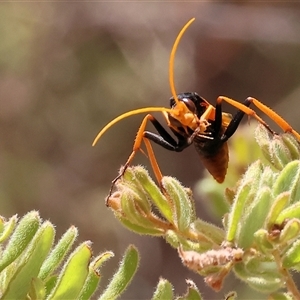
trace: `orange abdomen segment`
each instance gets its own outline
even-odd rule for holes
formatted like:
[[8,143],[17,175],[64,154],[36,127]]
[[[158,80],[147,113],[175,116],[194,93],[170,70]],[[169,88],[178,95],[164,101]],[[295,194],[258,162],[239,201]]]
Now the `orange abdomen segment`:
[[227,143],[224,143],[215,154],[211,155],[200,155],[201,159],[202,162],[205,167],[218,183],[222,183],[224,180],[227,172],[229,157],[228,151],[228,147]]

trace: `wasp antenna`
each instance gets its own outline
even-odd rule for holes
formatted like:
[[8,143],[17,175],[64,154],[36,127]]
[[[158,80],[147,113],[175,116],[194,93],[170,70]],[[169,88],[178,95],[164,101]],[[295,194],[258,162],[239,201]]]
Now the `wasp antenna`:
[[175,54],[178,47],[178,45],[184,33],[190,25],[195,19],[196,18],[193,18],[189,20],[181,30],[178,35],[174,43],[173,47],[171,51],[169,63],[169,81],[172,95],[176,102],[177,103],[179,102],[175,88],[174,79],[174,66]]
[[156,112],[161,112],[165,111],[167,112],[171,112],[171,109],[163,107],[145,107],[147,108],[142,108],[130,111],[122,114],[117,117],[108,123],[97,135],[92,144],[92,146],[95,146],[98,141],[107,130],[115,124],[121,120],[130,116],[143,113]]

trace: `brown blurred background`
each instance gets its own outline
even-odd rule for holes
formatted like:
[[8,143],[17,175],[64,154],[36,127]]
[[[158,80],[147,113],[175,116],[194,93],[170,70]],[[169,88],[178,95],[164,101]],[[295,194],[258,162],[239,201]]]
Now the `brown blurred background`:
[[[143,116],[134,116],[123,121],[109,130],[94,148],[90,146],[98,131],[111,119],[123,112],[144,106],[168,106],[170,94],[168,79],[168,59],[174,40],[182,26],[192,17],[196,19],[184,36],[176,56],[175,77],[177,92],[196,91],[213,104],[218,95],[225,95],[241,101],[248,96],[256,97],[276,110],[296,128],[300,128],[299,98],[300,94],[300,5],[288,3],[257,3],[243,2],[227,3],[206,1],[202,3],[179,2],[159,3],[115,2],[107,3],[83,2],[74,3],[1,3],[0,18],[0,194],[1,214],[7,217],[17,213],[21,216],[29,210],[39,210],[42,217],[56,224],[58,237],[72,224],[80,228],[80,241],[92,239],[95,254],[105,250],[113,250],[117,257],[103,268],[106,279],[110,277],[127,245],[133,243],[138,247],[142,255],[140,268],[136,278],[122,299],[149,299],[160,275],[174,283],[176,293],[183,293],[186,287],[184,278],[193,278],[206,299],[219,299],[229,290],[237,288],[242,299],[244,284],[231,278],[227,280],[227,287],[217,296],[204,286],[202,278],[182,267],[176,252],[161,240],[148,237],[141,237],[124,230],[105,205],[104,199],[110,187],[110,183],[130,153],[135,135]],[[193,187],[202,174],[202,167],[193,147],[181,153],[172,153],[155,146],[157,157],[164,174],[175,176],[187,186]],[[204,219],[216,222],[211,216],[205,215],[205,207],[210,204],[197,197],[198,209]],[[134,162],[150,165],[140,153]],[[231,107],[226,106],[226,111],[235,112]]]

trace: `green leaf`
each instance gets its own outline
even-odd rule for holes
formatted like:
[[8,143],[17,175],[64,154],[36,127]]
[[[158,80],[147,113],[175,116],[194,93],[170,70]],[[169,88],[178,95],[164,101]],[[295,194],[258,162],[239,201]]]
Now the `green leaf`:
[[146,227],[130,222],[132,221],[126,218],[128,217],[124,217],[120,214],[116,214],[116,216],[123,225],[128,229],[138,234],[152,235],[155,236],[161,236],[165,234],[165,230],[161,228],[155,227],[151,225],[150,227]]
[[174,297],[173,291],[173,287],[169,281],[165,279],[161,278],[160,278],[159,282],[153,295],[152,300],[158,300],[173,299]]
[[297,202],[289,206],[280,212],[277,218],[276,219],[275,224],[281,224],[287,219],[297,218],[300,219],[300,202]]
[[58,279],[58,275],[54,275],[52,276],[51,276],[44,280],[46,292],[47,300],[48,300],[48,296],[54,288],[56,285]]
[[279,238],[279,243],[283,245],[287,243],[287,244],[290,243],[299,236],[300,230],[300,220],[296,219],[290,219],[284,226],[284,227],[281,232]]
[[273,159],[270,149],[270,142],[271,144],[270,134],[267,130],[263,125],[259,125],[258,127],[257,125],[255,132],[255,136],[257,143],[258,143],[263,154],[269,163],[270,162],[272,165]]
[[217,226],[207,222],[200,219],[196,219],[191,226],[196,232],[198,234],[204,235],[206,237],[214,243],[218,245],[220,245],[225,239],[225,231]]
[[145,213],[139,205],[138,194],[129,189],[122,191],[121,197],[121,201],[122,215],[128,219],[131,223],[136,225],[139,227],[150,229],[156,229],[156,225],[149,216],[150,216],[150,213]]
[[268,300],[294,300],[294,298],[291,294],[287,293],[283,293],[282,291],[282,293],[278,292],[279,293],[273,293],[269,295],[268,296]]
[[138,252],[135,247],[131,245],[127,249],[121,262],[118,271],[114,275],[109,284],[104,292],[100,297],[99,300],[110,300],[117,299],[126,288],[131,281],[133,277],[136,272],[139,262],[139,256]]
[[[249,182],[251,182],[251,189],[250,194],[256,195],[256,194],[258,190],[261,186],[262,175],[266,168],[265,167],[261,162],[261,161],[258,160],[250,165],[247,170],[242,179],[240,186],[240,188],[245,184],[246,184]],[[266,172],[269,173],[269,172],[270,171]]]
[[6,223],[4,220],[4,218],[0,217],[1,230],[0,239],[0,243],[2,243],[9,238],[14,229],[15,229],[18,219],[17,215],[13,215]]
[[85,282],[88,275],[88,268],[92,254],[90,247],[90,242],[84,242],[75,249],[64,266],[62,271],[56,283],[56,285],[51,293],[48,297],[48,299],[77,299]]
[[21,262],[16,265],[15,275],[11,280],[6,290],[3,295],[2,299],[25,299],[27,294],[30,289],[32,277],[33,278],[37,277],[38,273],[43,262],[45,258],[48,254],[51,248],[54,238],[55,233],[53,225],[49,222],[45,222],[37,232],[25,253],[21,258]]
[[300,239],[298,239],[292,244],[290,248],[286,251],[284,255],[283,254],[282,263],[283,267],[287,268],[291,268],[300,264]]
[[[133,192],[132,193],[136,195],[135,197],[136,201],[141,209],[146,213],[149,213],[151,210],[151,205],[147,196],[148,196],[147,191],[144,189],[142,184],[139,179],[140,176],[139,176],[142,171],[145,175],[149,177],[149,180],[152,180],[145,169],[138,169],[141,167],[137,166],[139,167],[131,167],[127,168],[120,182],[117,183],[118,187],[118,190],[120,190],[121,194],[125,191],[129,190]],[[150,184],[152,183],[154,186],[156,184],[152,181]]]
[[254,239],[256,247],[263,253],[268,254],[274,249],[273,245],[269,240],[269,234],[267,230],[263,229],[258,229],[254,234]]
[[285,168],[281,171],[276,180],[273,187],[273,192],[275,197],[281,193],[287,191],[291,193],[291,202],[298,201],[300,198],[300,190],[299,186],[300,176],[300,161],[292,161],[284,167]]
[[53,248],[51,252],[47,258],[44,262],[40,270],[39,274],[39,278],[43,279],[43,280],[47,278],[49,276],[57,269],[64,258],[65,258],[73,244],[75,240],[78,235],[78,231],[76,227],[72,226],[68,230],[61,238],[54,248]]
[[272,163],[278,170],[282,170],[292,159],[290,153],[282,140],[281,136],[277,136],[277,137],[272,139],[269,148],[269,150],[272,156]]
[[166,191],[170,199],[173,203],[173,223],[175,223],[179,230],[183,232],[186,230],[195,219],[195,212],[194,208],[193,203],[185,188],[180,184],[178,180],[174,179],[175,178],[165,176],[162,180],[162,186]]
[[226,239],[229,242],[234,242],[240,221],[242,217],[245,205],[248,199],[249,193],[252,187],[251,182],[244,182],[242,186],[240,187],[238,192],[236,195],[235,199],[228,217],[228,228],[227,232]]
[[191,280],[186,280],[186,281],[188,285],[188,289],[186,293],[183,297],[179,297],[175,300],[202,300],[202,297],[197,287],[193,281]]
[[94,259],[92,263],[91,262],[91,267],[95,268],[93,269],[98,269],[106,262],[113,257],[114,257],[114,253],[111,251],[106,251],[102,253],[95,258]]
[[86,300],[90,299],[97,289],[100,281],[100,274],[93,266],[89,266],[89,270],[88,275],[85,282],[83,287],[78,297],[78,300]]
[[35,210],[25,215],[19,222],[8,243],[8,244],[2,254],[0,261],[0,272],[7,266],[11,263],[21,254],[31,241],[33,237],[37,231],[39,227],[41,220],[38,214]]
[[270,208],[269,213],[266,219],[265,226],[265,227],[269,229],[272,228],[275,223],[275,222],[279,215],[286,205],[288,205],[290,198],[290,192],[283,192],[278,195],[277,196],[273,202]]
[[232,292],[227,293],[224,299],[225,300],[236,300],[237,298],[237,293],[234,291],[230,291]]
[[[284,286],[284,282],[281,277],[277,272],[271,271],[267,272],[267,271],[263,272],[261,268],[262,268],[263,264],[260,265],[259,270],[258,269],[256,273],[251,273],[245,265],[241,263],[234,265],[234,270],[236,275],[254,289],[263,293],[269,293],[274,292],[283,287]],[[252,270],[255,270],[254,266]]]
[[32,278],[31,285],[28,294],[28,298],[31,300],[45,299],[46,293],[45,287],[43,281],[39,278]]
[[78,300],[86,300],[90,299],[95,292],[99,286],[99,284],[101,277],[99,271],[100,266],[102,266],[106,261],[114,256],[114,255],[111,251],[107,251],[94,258],[89,267],[89,272],[86,281],[82,290],[78,298]]
[[270,204],[272,199],[271,190],[267,187],[266,187],[259,190],[255,199],[251,204],[249,208],[243,217],[243,221],[240,224],[240,230],[236,241],[239,246],[245,249],[247,249],[253,244],[254,240],[254,233],[261,228],[262,228],[269,211]]
[[281,135],[281,137],[291,156],[292,160],[299,160],[300,158],[300,149],[299,142],[292,133],[285,133]]
[[257,276],[249,277],[248,276],[247,281],[248,285],[254,289],[263,293],[269,293],[274,292],[284,287],[284,283],[282,279],[279,277],[275,275],[269,273],[267,274],[262,274]]
[[[189,240],[185,237],[178,233],[172,230],[168,230],[165,235],[165,239],[172,247],[176,249],[181,245],[182,245],[184,249],[196,251],[196,252],[201,253],[213,248],[216,245],[209,240],[205,240],[205,236],[203,237],[201,241],[194,242]],[[201,236],[199,235],[198,237],[200,241]]]
[[148,173],[143,167],[139,166],[135,167],[131,167],[134,171],[136,177],[145,191],[148,195],[151,200],[158,209],[161,214],[165,218],[171,223],[173,223],[173,217],[172,206],[168,201],[164,195],[162,193],[159,188],[154,182],[151,178]]
[[269,274],[269,273],[277,277],[280,277],[277,264],[275,262],[272,258],[272,256],[263,256],[258,254],[255,256],[244,257],[244,258],[243,262],[249,274],[249,275],[254,276],[260,277],[260,276],[264,277],[264,274]]
[[278,173],[275,173],[269,166],[265,166],[263,171],[262,172],[260,176],[259,184],[257,189],[256,192],[262,188],[266,187],[273,188],[274,181],[276,180]]

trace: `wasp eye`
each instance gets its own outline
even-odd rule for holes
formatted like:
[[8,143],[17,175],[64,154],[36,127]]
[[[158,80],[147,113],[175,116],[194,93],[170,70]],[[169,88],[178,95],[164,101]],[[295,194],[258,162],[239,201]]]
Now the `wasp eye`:
[[174,107],[176,104],[176,102],[174,98],[172,96],[170,99],[170,107],[173,108],[174,108]]
[[197,110],[196,111],[196,107],[194,101],[188,98],[183,98],[181,101],[185,102],[184,103],[190,111],[194,114],[195,114]]

